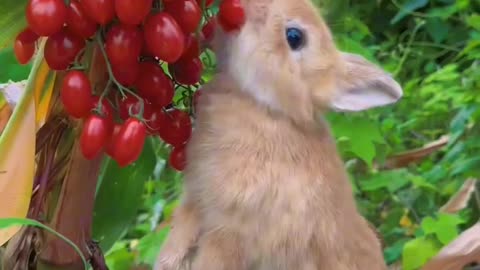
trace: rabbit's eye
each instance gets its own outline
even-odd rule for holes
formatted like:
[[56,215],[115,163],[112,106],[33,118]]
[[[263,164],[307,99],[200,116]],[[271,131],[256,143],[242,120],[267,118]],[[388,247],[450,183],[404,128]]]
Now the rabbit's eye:
[[297,50],[301,49],[304,45],[305,41],[305,39],[303,31],[298,28],[294,27],[290,27],[286,29],[286,38],[289,45],[292,50]]

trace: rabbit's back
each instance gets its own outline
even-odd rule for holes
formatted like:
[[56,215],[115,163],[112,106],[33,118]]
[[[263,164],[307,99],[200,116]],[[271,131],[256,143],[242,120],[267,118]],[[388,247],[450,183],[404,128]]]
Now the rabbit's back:
[[[187,166],[185,182],[186,193],[194,200],[202,215],[201,232],[221,229],[238,234],[242,240],[242,245],[254,270],[281,269],[302,269],[304,263],[306,268],[317,265],[316,261],[325,252],[341,252],[348,257],[347,246],[357,241],[358,235],[349,235],[349,231],[357,230],[363,226],[368,230],[362,237],[371,237],[372,233],[362,217],[358,215],[347,178],[326,124],[321,124],[316,128],[308,130],[300,128],[285,118],[274,115],[240,92],[227,90],[230,86],[219,83],[216,88],[205,89],[204,94],[200,100],[197,125],[188,147],[188,158],[195,161]],[[374,241],[367,246],[375,245],[376,239],[359,239]],[[285,261],[278,259],[286,252]],[[271,265],[274,261],[277,266]]]

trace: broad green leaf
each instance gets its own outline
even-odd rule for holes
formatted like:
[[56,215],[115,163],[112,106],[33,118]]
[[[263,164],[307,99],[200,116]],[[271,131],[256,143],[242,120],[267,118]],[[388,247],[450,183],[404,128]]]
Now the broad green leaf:
[[152,147],[152,140],[146,140],[144,149],[137,162],[123,169],[118,166],[116,162],[111,159],[106,159],[105,170],[100,179],[101,183],[97,192],[95,204],[93,223],[93,238],[99,241],[100,245],[104,252],[108,251],[116,241],[122,237],[133,222],[141,205],[145,182],[150,178],[154,170],[156,162],[156,157]]
[[432,18],[428,20],[427,19],[426,26],[427,31],[434,41],[436,43],[440,43],[444,41],[447,37],[450,30],[450,25],[444,20],[436,18]]
[[476,14],[469,15],[466,19],[467,24],[472,27],[476,29],[476,30],[480,30],[480,15]]
[[422,8],[428,4],[429,0],[409,0],[402,6],[401,6],[399,11],[391,21],[391,24],[395,24],[413,12],[421,8]]
[[381,134],[379,128],[379,124],[369,120],[370,119],[359,117],[348,117],[340,115],[331,115],[329,118],[334,134],[338,138],[345,138],[348,142],[348,150],[363,160],[368,164],[371,165],[372,161],[376,154],[375,143],[385,143],[384,139]]
[[435,234],[439,241],[444,245],[448,244],[458,236],[458,230],[457,226],[465,222],[461,218],[456,215],[452,215],[440,213],[435,219],[431,217],[427,217],[423,219],[421,226],[426,234]]
[[404,246],[402,260],[403,270],[417,270],[422,266],[431,258],[437,254],[440,248],[433,240],[428,239],[424,237],[420,237],[407,242]]
[[25,12],[25,7],[28,0],[0,0],[0,30],[0,49],[4,48],[12,43],[15,37],[26,25]]
[[157,232],[147,235],[141,239],[140,239],[139,243],[137,247],[140,254],[140,262],[146,264],[153,265],[158,254],[170,230],[170,227],[165,227]]
[[113,251],[106,256],[105,260],[109,270],[130,270],[134,263],[135,257],[133,253],[129,252],[126,248],[124,248]]
[[13,48],[9,47],[4,49],[0,49],[0,83],[5,83],[11,80],[15,82],[20,81],[27,79],[29,74],[32,67],[31,63],[24,65],[19,64],[14,55]]
[[443,7],[433,8],[429,10],[428,15],[432,17],[437,17],[441,19],[447,19],[451,16],[458,12],[459,8],[457,5],[448,5],[450,6]]
[[396,261],[400,258],[401,258],[403,249],[405,244],[408,241],[404,239],[401,239],[385,249],[384,252],[384,256],[387,263],[392,263]]
[[411,177],[410,173],[406,170],[395,170],[393,171],[388,171],[379,173],[373,176],[366,180],[360,182],[361,190],[364,191],[372,191],[384,188],[393,193],[409,184]]
[[29,226],[33,226],[41,228],[58,237],[64,241],[74,249],[80,257],[84,265],[85,269],[85,270],[88,269],[88,264],[86,259],[78,246],[77,246],[70,240],[61,234],[57,232],[49,227],[35,220],[20,218],[0,218],[0,229],[5,229],[13,226],[20,225]]

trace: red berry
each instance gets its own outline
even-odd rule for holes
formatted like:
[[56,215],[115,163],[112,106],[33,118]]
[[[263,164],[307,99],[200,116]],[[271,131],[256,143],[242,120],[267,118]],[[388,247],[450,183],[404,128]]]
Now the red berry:
[[[108,126],[113,129],[113,125],[114,125],[113,121],[114,113],[113,109],[110,103],[105,99],[106,98],[102,99],[101,110],[98,112],[100,116],[105,117],[106,121],[107,119],[110,125]],[[92,98],[92,102],[91,109],[96,111],[99,107],[100,96],[93,96]]]
[[107,55],[112,65],[125,66],[130,66],[132,62],[137,61],[142,49],[143,44],[143,40],[142,33],[138,27],[129,25],[119,24],[112,27],[107,34],[105,43],[105,47]]
[[63,78],[60,94],[60,98],[64,106],[66,112],[73,117],[78,118],[82,118],[87,117],[90,113],[93,100],[92,95],[92,90],[89,79],[83,72],[77,71],[71,71]]
[[189,59],[197,57],[200,55],[200,44],[195,34],[191,34],[186,37],[186,40],[185,45],[186,43],[185,50],[180,58],[182,59]]
[[39,35],[38,35],[29,28],[27,28],[25,29],[17,35],[17,39],[20,40],[25,43],[33,43],[37,41],[39,37]]
[[23,40],[22,40],[20,35],[18,35],[15,41],[14,46],[14,50],[15,56],[18,62],[23,65],[28,63],[31,59],[33,56],[35,52],[35,42],[27,42]]
[[153,135],[158,133],[162,125],[162,121],[165,119],[162,114],[163,114],[163,112],[162,108],[152,108],[152,111],[150,115],[145,114],[146,123],[147,127],[147,130],[149,134]]
[[171,111],[162,114],[161,124],[162,124],[159,130],[159,134],[160,138],[170,145],[175,146],[179,146],[185,144],[191,136],[192,126],[190,116],[186,112],[175,109]]
[[202,12],[199,6],[195,0],[178,0],[165,4],[165,11],[171,15],[176,21],[184,33],[186,34],[195,32],[197,28],[201,21],[202,16]]
[[37,34],[41,36],[49,36],[61,30],[67,18],[67,8],[62,0],[29,0],[26,7],[26,19],[28,23],[30,29]]
[[82,5],[76,0],[71,0],[68,11],[67,24],[67,29],[74,34],[85,39],[92,37],[95,33],[97,29],[97,24],[91,19],[87,16],[84,10]]
[[111,21],[112,21],[115,16],[114,0],[80,0],[83,6],[86,13],[92,20],[101,25],[105,25]]
[[153,0],[115,0],[115,10],[118,17],[122,23],[132,25],[138,25],[142,23],[145,18],[148,14],[152,7]]
[[172,65],[169,66],[169,69],[172,75],[178,83],[186,85],[194,85],[200,81],[203,70],[203,66],[201,61],[197,56],[196,58],[182,59]]
[[127,66],[124,66],[112,65],[112,71],[114,76],[118,82],[124,86],[128,87],[134,85],[138,78],[140,74],[140,64],[138,61],[134,61]]
[[178,147],[174,147],[171,152],[169,158],[169,163],[171,167],[178,171],[182,171],[185,169],[186,165],[186,147],[183,145]]
[[162,68],[158,64],[151,62],[144,62],[140,64],[140,75],[136,83],[137,89],[140,95],[148,100],[157,106],[163,107],[171,103],[174,95],[174,87],[172,82],[165,74]]
[[80,146],[82,153],[86,159],[91,160],[97,157],[105,147],[107,142],[111,135],[111,132],[108,121],[107,119],[103,117],[98,115],[92,114],[86,120],[84,124],[82,132],[80,136]]
[[[126,98],[120,101],[119,112],[120,118],[123,120],[127,120],[131,115],[129,114],[135,115],[139,114],[142,107],[142,101],[141,101],[136,97],[132,95],[128,94]],[[152,112],[152,105],[143,100],[143,115],[146,119],[145,115],[151,116]]]
[[184,50],[185,44],[185,37],[180,27],[172,16],[164,12],[159,13],[148,17],[144,26],[144,31],[145,41],[148,49],[152,54],[160,59],[169,63],[173,63],[179,59]]
[[112,157],[116,160],[120,167],[124,167],[136,161],[141,154],[144,146],[147,133],[145,125],[136,118],[129,118],[121,127],[116,136],[112,140],[112,151],[113,149]]
[[121,125],[117,124],[115,124],[113,130],[110,140],[107,143],[105,147],[105,151],[111,158],[113,155],[114,151],[114,147],[113,142],[116,136],[118,135],[121,128]]
[[218,19],[220,24],[224,30],[224,31],[228,32],[232,31],[237,30],[245,23],[245,15],[244,10],[241,4],[240,0],[223,0],[219,6]]
[[205,42],[209,43],[210,41],[211,43],[214,37],[216,25],[216,21],[215,18],[212,18],[203,26],[202,31],[203,37]]
[[51,35],[46,42],[44,52],[44,56],[47,63],[51,69],[56,70],[63,70],[67,69],[70,64],[74,61],[78,53],[84,48],[85,44],[85,40],[67,31],[63,30]]

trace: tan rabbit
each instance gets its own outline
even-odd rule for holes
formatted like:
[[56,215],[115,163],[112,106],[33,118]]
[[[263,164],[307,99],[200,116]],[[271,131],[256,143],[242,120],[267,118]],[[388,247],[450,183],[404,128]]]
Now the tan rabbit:
[[198,106],[198,116],[194,132],[188,146],[183,199],[174,216],[172,229],[155,264],[155,270],[193,269],[199,270],[386,270],[379,240],[364,218],[358,212],[347,175],[328,127],[320,113],[326,109],[342,111],[359,111],[396,102],[402,95],[402,88],[388,74],[359,56],[339,52],[335,46],[328,28],[311,3],[306,0],[242,0],[248,21],[239,32],[227,34],[218,31],[215,47],[219,64],[219,72],[214,80],[204,87]]

